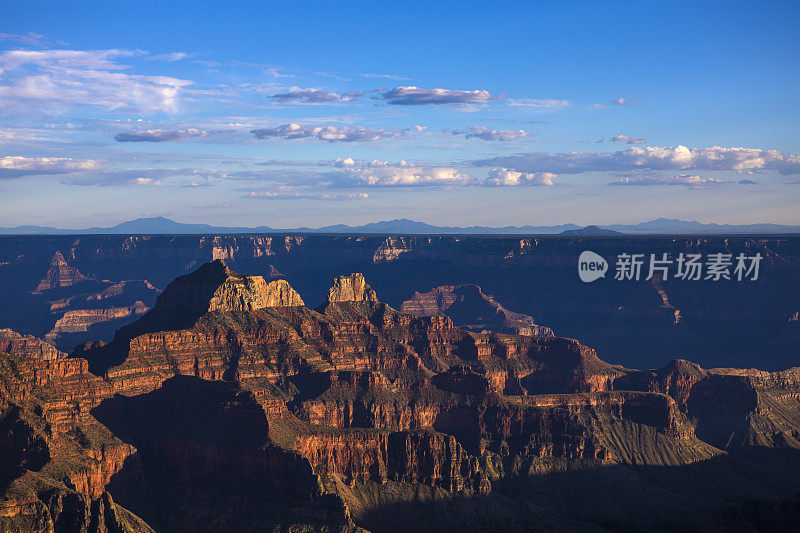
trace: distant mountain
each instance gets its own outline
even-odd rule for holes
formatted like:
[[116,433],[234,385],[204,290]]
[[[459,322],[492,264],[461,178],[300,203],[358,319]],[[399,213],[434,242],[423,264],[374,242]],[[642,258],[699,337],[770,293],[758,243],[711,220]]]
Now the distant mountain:
[[574,224],[566,224],[550,226],[516,226],[494,227],[473,226],[465,227],[443,227],[406,219],[376,222],[358,226],[340,224],[316,228],[273,228],[268,226],[246,227],[230,227],[181,223],[162,217],[136,219],[108,227],[95,227],[83,229],[65,229],[27,225],[0,229],[0,234],[11,235],[62,235],[85,234],[222,234],[245,233],[357,233],[380,234],[460,234],[487,235],[530,234],[576,236],[611,236],[619,234],[771,234],[800,233],[800,226],[781,225],[765,223],[742,225],[725,225],[661,218],[633,225],[581,226]]
[[795,233],[800,232],[800,226],[782,225],[766,223],[739,225],[708,223],[703,223],[696,221],[686,221],[675,219],[658,218],[653,220],[633,225],[623,225],[617,224],[600,227],[624,233],[655,234],[719,234],[724,233],[753,234],[768,233],[772,234],[781,233]]
[[606,236],[623,235],[623,233],[621,232],[608,229],[604,229],[594,225],[590,225],[583,228],[572,230],[567,230],[560,233],[559,235],[566,236]]

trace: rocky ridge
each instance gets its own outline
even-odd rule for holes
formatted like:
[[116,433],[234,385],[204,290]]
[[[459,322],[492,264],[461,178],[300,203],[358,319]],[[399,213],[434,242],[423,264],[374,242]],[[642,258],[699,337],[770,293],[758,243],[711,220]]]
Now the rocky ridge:
[[531,316],[508,310],[492,297],[484,294],[479,286],[472,284],[439,286],[426,293],[415,292],[413,297],[403,302],[400,308],[400,312],[420,316],[447,315],[460,327],[474,331],[488,330],[503,333],[550,337],[554,336],[553,331],[545,326],[537,325]]

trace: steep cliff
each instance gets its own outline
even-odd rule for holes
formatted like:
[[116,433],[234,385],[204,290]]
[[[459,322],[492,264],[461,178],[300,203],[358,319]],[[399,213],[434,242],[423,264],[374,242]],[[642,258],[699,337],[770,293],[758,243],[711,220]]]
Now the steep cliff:
[[0,498],[0,528],[4,531],[151,532],[151,528],[137,516],[117,504],[105,489],[112,477],[123,468],[124,462],[136,452],[134,447],[120,440],[89,414],[90,410],[112,394],[111,388],[102,380],[88,373],[86,360],[64,358],[44,359],[34,355],[1,353],[0,358],[0,482],[4,492]]
[[60,351],[54,346],[33,336],[27,335],[23,336],[9,329],[0,329],[0,352],[22,358],[51,359],[66,358],[67,354]]
[[349,275],[339,276],[333,279],[332,285],[329,291],[327,300],[329,303],[344,302],[377,302],[377,296],[375,292],[365,281],[363,274],[359,273],[354,273]]

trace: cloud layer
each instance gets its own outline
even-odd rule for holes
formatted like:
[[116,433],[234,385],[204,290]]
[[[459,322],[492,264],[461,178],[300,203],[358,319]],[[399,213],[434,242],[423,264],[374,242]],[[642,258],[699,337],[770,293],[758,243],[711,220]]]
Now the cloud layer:
[[399,86],[393,89],[381,93],[380,97],[390,105],[423,105],[432,104],[436,105],[447,104],[480,104],[487,103],[496,98],[485,90],[456,90],[436,88],[432,89],[426,89],[414,86]]
[[198,138],[207,137],[218,132],[208,131],[191,128],[183,130],[167,130],[159,129],[139,130],[119,133],[113,138],[118,142],[156,142],[179,141],[194,138]]
[[305,126],[295,123],[288,123],[272,128],[264,128],[251,130],[252,134],[258,139],[281,138],[289,140],[312,138],[332,142],[346,142],[375,141],[381,139],[400,137],[404,134],[404,130],[394,130],[374,129],[365,127],[311,126]]
[[28,175],[37,175],[60,174],[100,169],[100,165],[98,161],[94,160],[74,160],[70,158],[53,158],[49,157],[31,158],[16,156],[5,156],[0,159],[0,179],[5,178],[16,178]]
[[369,198],[369,194],[365,193],[334,194],[322,193],[293,192],[252,191],[243,197],[248,199],[271,200],[316,200],[337,201],[360,200],[365,200]]
[[327,173],[325,177],[330,180],[331,186],[336,187],[399,187],[452,186],[473,184],[476,180],[452,167],[419,165],[415,163],[403,161],[392,163],[384,161],[357,162],[350,158],[336,160],[332,165],[341,168]]
[[632,145],[645,144],[646,140],[642,138],[631,137],[626,135],[619,134],[611,138],[611,142],[621,142],[626,143]]
[[462,135],[466,138],[476,138],[489,141],[511,141],[531,136],[523,130],[493,130],[487,127],[481,126],[473,126],[463,130],[453,130],[448,133],[455,135]]
[[741,180],[737,181],[731,180],[726,180],[709,177],[703,177],[695,175],[676,175],[674,176],[659,177],[625,178],[621,178],[614,182],[609,183],[609,185],[620,186],[662,186],[679,185],[696,188],[708,186],[730,184],[752,185],[757,183],[751,180]]
[[485,167],[503,167],[525,172],[577,173],[610,171],[619,172],[635,170],[722,170],[750,172],[765,170],[774,170],[784,174],[800,174],[800,156],[782,153],[776,150],[728,147],[690,148],[680,145],[675,147],[632,147],[623,151],[611,152],[530,153],[496,157],[472,161],[473,165]]
[[178,110],[180,92],[193,83],[188,80],[165,76],[152,76],[129,74],[121,72],[126,67],[115,60],[140,54],[132,51],[111,49],[113,50],[15,50],[0,52],[0,111],[30,112],[30,106],[36,106],[39,111],[62,111],[71,106],[83,106],[108,110],[120,110],[144,113],[165,112],[173,113]]
[[330,92],[318,89],[304,89],[295,87],[286,92],[273,95],[271,98],[276,101],[283,103],[293,102],[316,103],[349,102],[356,100],[363,97],[365,93],[357,92],[348,92],[344,93]]
[[557,174],[546,172],[528,173],[515,171],[502,168],[504,169],[492,169],[489,173],[488,178],[484,181],[484,185],[490,187],[540,186],[553,186]]

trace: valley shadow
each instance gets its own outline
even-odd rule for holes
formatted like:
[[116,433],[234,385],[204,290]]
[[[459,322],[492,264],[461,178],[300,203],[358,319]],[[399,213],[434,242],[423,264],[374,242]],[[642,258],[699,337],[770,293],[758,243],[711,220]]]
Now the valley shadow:
[[331,527],[344,522],[343,506],[336,496],[319,494],[318,483],[307,461],[298,454],[274,446],[269,440],[267,420],[261,407],[250,393],[231,383],[204,380],[188,376],[174,376],[153,392],[132,397],[116,396],[102,402],[90,412],[119,437],[137,448],[137,453],[127,458],[122,469],[113,476],[106,488],[118,503],[144,519],[159,531],[270,531],[283,528],[288,524],[320,524]]
[[571,465],[553,459],[548,472],[516,476],[511,475],[495,481],[491,494],[467,496],[423,490],[411,485],[396,484],[383,491],[388,495],[381,497],[379,487],[367,485],[351,489],[356,495],[353,501],[369,496],[374,505],[355,511],[353,517],[357,525],[376,532],[425,531],[618,531],[622,532],[647,531],[795,531],[800,517],[800,450],[753,447],[728,455],[721,455],[709,460],[681,466]]

